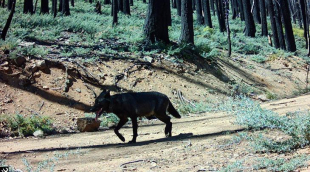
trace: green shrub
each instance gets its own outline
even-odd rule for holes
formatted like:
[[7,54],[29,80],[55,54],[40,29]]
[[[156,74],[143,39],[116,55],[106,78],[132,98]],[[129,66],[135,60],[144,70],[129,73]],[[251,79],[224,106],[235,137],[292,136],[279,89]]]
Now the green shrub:
[[254,167],[255,170],[265,169],[268,171],[283,171],[288,172],[293,171],[299,168],[308,166],[307,165],[306,163],[310,158],[310,157],[305,155],[300,155],[290,158],[277,158],[273,159],[265,158],[258,158],[256,161],[257,164]]
[[0,117],[0,122],[1,122],[5,123],[8,129],[11,133],[12,135],[16,134],[19,136],[24,136],[24,137],[33,135],[33,133],[37,130],[41,130],[47,135],[51,134],[55,132],[55,128],[53,126],[52,120],[48,117],[42,117],[37,115],[33,115],[29,117],[27,117],[18,114],[13,117],[9,116],[5,116],[1,118]]

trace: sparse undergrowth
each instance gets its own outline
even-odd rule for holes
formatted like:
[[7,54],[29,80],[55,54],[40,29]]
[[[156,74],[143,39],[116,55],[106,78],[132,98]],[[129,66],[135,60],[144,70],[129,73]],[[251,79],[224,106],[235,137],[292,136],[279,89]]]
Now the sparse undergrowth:
[[32,136],[35,131],[40,130],[46,135],[50,134],[55,133],[55,129],[53,126],[53,121],[48,117],[42,117],[38,115],[34,115],[27,117],[18,114],[14,116],[1,115],[0,121],[1,127],[1,137],[12,136],[24,136],[22,137]]

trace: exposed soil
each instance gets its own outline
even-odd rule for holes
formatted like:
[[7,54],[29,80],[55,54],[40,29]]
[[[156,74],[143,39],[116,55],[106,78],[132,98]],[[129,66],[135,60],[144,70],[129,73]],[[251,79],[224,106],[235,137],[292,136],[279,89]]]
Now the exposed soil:
[[[94,93],[99,94],[102,88],[109,89],[114,93],[132,91],[159,91],[168,95],[177,108],[182,105],[178,92],[182,93],[184,103],[191,102],[214,101],[229,95],[242,93],[243,89],[254,89],[249,95],[255,99],[267,101],[266,95],[267,91],[285,99],[279,101],[266,103],[262,106],[283,114],[301,109],[309,110],[310,102],[310,96],[306,95],[291,99],[284,98],[293,96],[294,91],[306,88],[307,69],[302,60],[296,57],[291,57],[289,61],[284,59],[276,59],[263,64],[257,64],[242,57],[235,57],[230,60],[219,60],[211,64],[207,61],[202,60],[184,61],[184,63],[177,63],[158,55],[151,58],[153,62],[146,62],[141,59],[122,58],[111,60],[103,57],[100,62],[88,63],[78,60],[74,62],[62,61],[63,66],[48,63],[47,67],[31,73],[38,60],[29,60],[21,67],[17,67],[3,60],[0,65],[0,107],[1,115],[13,115],[17,113],[27,115],[35,114],[52,117],[59,132],[66,131],[70,134],[60,134],[39,138],[32,137],[24,138],[5,138],[0,140],[0,159],[6,159],[6,163],[17,169],[27,170],[22,160],[25,157],[35,170],[40,162],[53,158],[54,154],[62,155],[67,153],[68,157],[63,157],[56,161],[50,161],[50,165],[55,165],[55,171],[195,171],[211,171],[218,170],[238,160],[245,160],[246,167],[243,171],[252,171],[251,165],[254,158],[267,155],[248,152],[247,142],[234,144],[230,141],[237,131],[241,131],[242,127],[233,124],[234,118],[228,114],[217,113],[213,114],[185,115],[180,119],[173,119],[173,138],[164,138],[164,125],[157,120],[147,121],[141,121],[139,125],[137,143],[133,144],[122,143],[114,133],[112,129],[103,129],[99,132],[87,133],[79,133],[76,129],[76,119],[84,116],[84,111],[91,106],[95,99]],[[128,141],[133,137],[130,123],[120,130]],[[301,153],[309,152],[309,148],[297,150],[290,155],[269,154],[268,157],[286,157]],[[64,66],[68,69],[76,69],[67,75]],[[236,89],[231,83],[236,83],[239,85]],[[68,78],[72,83],[64,84]],[[92,82],[88,80],[92,78],[98,82]],[[66,93],[65,87],[69,88]]]

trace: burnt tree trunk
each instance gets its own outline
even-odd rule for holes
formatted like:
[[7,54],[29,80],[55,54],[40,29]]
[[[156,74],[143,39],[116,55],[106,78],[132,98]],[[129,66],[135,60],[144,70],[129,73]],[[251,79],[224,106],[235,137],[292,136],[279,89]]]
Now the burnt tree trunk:
[[108,5],[106,4],[111,4],[111,0],[104,0],[103,3],[103,4]]
[[11,10],[12,9],[14,0],[8,0],[8,7],[7,5],[8,10]]
[[[253,1],[252,7],[253,5],[253,13],[254,21],[259,24],[261,24],[261,20],[260,13],[259,2],[258,4],[259,0],[253,0],[252,3]],[[262,0],[261,0],[259,1],[264,1]]]
[[279,4],[274,0],[272,0],[276,3],[274,3],[275,15],[276,26],[279,40],[279,44],[281,49],[286,50],[286,46],[285,42],[283,29],[281,17],[281,12],[279,6]]
[[181,17],[181,0],[176,0],[177,13],[179,17],[180,15]]
[[180,43],[189,43],[194,45],[194,38],[193,21],[193,17],[192,0],[181,0],[181,34],[179,40]]
[[302,17],[303,24],[304,28],[303,26],[304,32],[304,37],[306,40],[306,47],[308,47],[308,38],[307,31],[309,27],[307,23],[307,18],[306,9],[306,5],[305,0],[299,0],[301,9]]
[[14,0],[12,0],[12,6],[11,11],[8,18],[3,30],[1,36],[2,40],[6,41],[5,40],[5,38],[7,34],[7,32],[10,26],[13,16],[13,15],[15,11],[15,7],[16,1]]
[[274,47],[278,49],[279,48],[280,48],[279,38],[278,35],[275,17],[275,14],[273,2],[272,1],[274,0],[268,0],[267,2],[268,10],[270,18],[271,27],[272,31],[273,43]]
[[245,21],[244,13],[245,14],[243,7],[243,0],[237,0],[238,6],[239,6],[240,16],[241,21]]
[[62,5],[64,0],[59,0],[59,6],[58,11],[61,12],[62,12],[62,9],[63,5]]
[[41,14],[49,14],[49,5],[48,0],[41,0]]
[[163,0],[150,0],[149,2],[146,20],[145,19],[144,30],[145,40],[147,44],[151,43],[155,43],[157,41],[161,41],[165,43],[169,43],[169,37],[168,30],[169,22],[168,11],[169,13],[167,6],[170,2],[171,1]]
[[215,0],[210,0],[210,7],[213,13],[213,17],[214,16],[216,15],[215,8]]
[[63,1],[62,8],[62,13],[63,15],[68,16],[70,15],[69,0],[61,0]]
[[[202,7],[201,0],[195,0],[196,4],[196,11],[197,21],[198,25],[203,25],[204,24],[204,20],[202,14]],[[202,0],[204,1],[206,0]]]
[[0,6],[3,8],[5,8],[5,0],[3,0],[0,2]]
[[202,0],[202,4],[204,15],[204,24],[211,28],[213,27],[212,24],[211,16],[210,7],[209,0]]
[[73,0],[71,0],[71,6],[74,7],[75,5],[75,1]]
[[243,4],[244,15],[245,19],[246,28],[245,32],[245,36],[255,37],[256,30],[254,21],[253,16],[251,12],[251,10],[250,1],[248,0],[242,0]]
[[127,15],[131,15],[130,12],[130,5],[129,0],[123,0],[123,13]]
[[24,4],[23,13],[26,14],[28,13],[33,14],[34,10],[33,9],[33,0],[24,0]]
[[261,23],[262,31],[261,35],[264,36],[268,36],[267,20],[266,13],[266,9],[265,0],[261,0],[259,1],[261,16]]
[[278,2],[280,2],[280,6],[281,12],[283,18],[283,22],[285,30],[285,39],[288,51],[295,52],[296,50],[296,45],[294,36],[293,31],[291,20],[291,17],[289,7],[288,0],[282,0]]
[[123,0],[118,0],[118,11],[124,12],[123,11]]
[[217,14],[219,24],[220,32],[225,32],[226,30],[225,19],[225,15],[223,7],[223,3],[221,1],[223,0],[215,0],[215,3]]
[[57,15],[57,0],[52,0],[52,10],[54,17],[54,19]]
[[99,14],[102,14],[101,5],[100,1],[97,1],[95,8],[95,12]]
[[118,22],[118,0],[113,0],[112,7],[113,17],[113,21],[112,25],[115,26]]

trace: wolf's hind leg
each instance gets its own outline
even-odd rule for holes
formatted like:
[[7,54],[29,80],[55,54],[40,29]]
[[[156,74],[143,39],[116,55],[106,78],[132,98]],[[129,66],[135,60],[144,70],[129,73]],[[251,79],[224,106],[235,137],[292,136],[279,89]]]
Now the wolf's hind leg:
[[165,113],[160,113],[162,114],[156,114],[156,116],[158,119],[166,124],[165,131],[165,133],[166,137],[170,137],[172,136],[171,131],[172,133],[172,123],[170,121],[171,118]]
[[124,142],[125,142],[125,138],[119,133],[119,129],[125,124],[126,124],[127,120],[128,121],[127,117],[122,117],[114,130],[115,133],[119,138],[121,140]]

